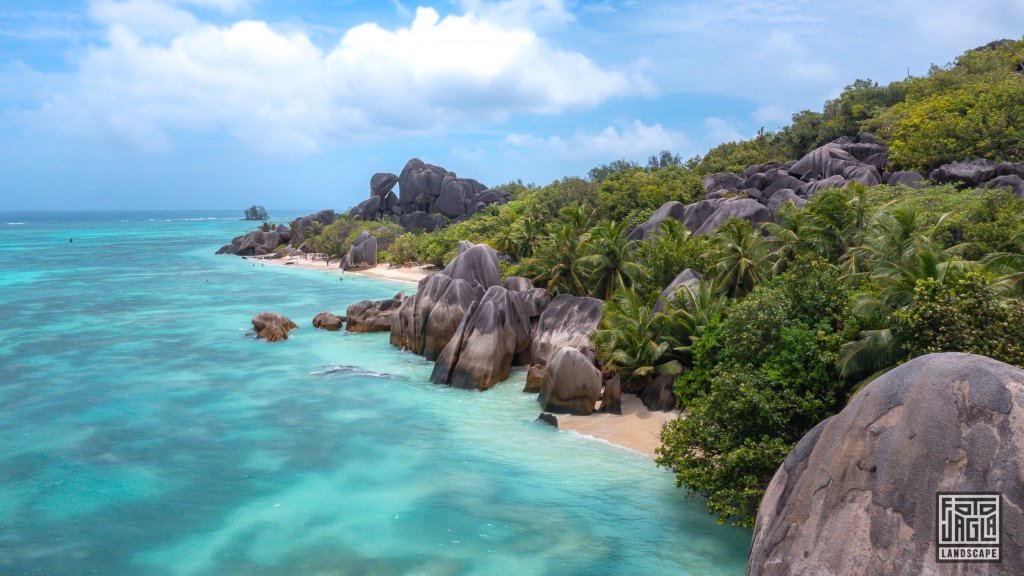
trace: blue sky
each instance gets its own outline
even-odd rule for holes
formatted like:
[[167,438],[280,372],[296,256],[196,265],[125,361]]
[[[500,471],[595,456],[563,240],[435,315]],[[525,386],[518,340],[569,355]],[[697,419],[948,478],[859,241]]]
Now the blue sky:
[[946,63],[968,48],[1024,32],[1024,4],[1018,0],[759,1],[471,0],[450,1],[96,0],[3,0],[0,17],[0,210],[241,208],[254,203],[283,208],[347,208],[368,196],[369,176],[378,171],[398,172],[413,155],[492,185],[516,179],[542,184],[620,158],[641,161],[665,148],[689,158],[723,142],[781,126],[799,109],[816,109],[858,77],[887,82]]

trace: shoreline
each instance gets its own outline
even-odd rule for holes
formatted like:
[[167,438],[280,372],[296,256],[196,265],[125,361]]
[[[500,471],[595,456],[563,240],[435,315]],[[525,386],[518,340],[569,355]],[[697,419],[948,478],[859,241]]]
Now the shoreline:
[[339,268],[337,259],[332,260],[330,264],[321,259],[313,260],[303,258],[299,256],[288,256],[280,258],[269,258],[261,256],[247,256],[248,260],[276,266],[293,266],[293,267],[326,272],[339,277],[350,275],[356,275],[385,280],[414,283],[435,273],[436,269],[423,266],[417,266],[393,268],[390,264],[379,264],[372,268],[355,271],[343,271]]
[[647,409],[637,395],[623,393],[621,397],[622,415],[596,413],[586,416],[562,414],[555,414],[558,429],[572,431],[582,436],[601,441],[642,454],[652,461],[656,458],[655,449],[660,446],[660,434],[662,426],[678,417],[678,412],[653,412]]
[[[595,413],[588,416],[556,414],[557,429],[572,432],[591,440],[601,441],[643,455],[653,462],[656,456],[655,450],[660,444],[660,432],[663,425],[677,417],[679,412],[653,412],[647,409],[635,394],[621,394],[622,415]],[[288,266],[324,272],[340,277],[351,274],[382,280],[417,283],[422,279],[436,273],[436,269],[420,266],[393,268],[388,264],[381,264],[369,269],[342,272],[335,259],[330,265],[323,260],[304,259],[299,255],[273,259],[259,256],[251,256],[246,259],[276,266]]]

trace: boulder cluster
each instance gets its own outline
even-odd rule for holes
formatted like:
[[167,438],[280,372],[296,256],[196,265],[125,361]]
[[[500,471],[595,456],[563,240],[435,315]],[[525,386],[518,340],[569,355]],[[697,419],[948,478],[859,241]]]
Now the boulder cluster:
[[294,238],[299,245],[291,248],[305,252],[313,252],[307,245],[298,241],[304,237],[304,230],[316,223],[325,226],[334,222],[336,216],[334,210],[325,210],[302,217],[294,221],[290,227],[280,224],[274,229],[269,231],[255,231],[233,238],[230,243],[217,250],[216,254],[232,254],[242,256],[262,256],[274,254],[277,248],[282,245],[291,245]]
[[[417,157],[409,160],[399,175],[391,173],[377,173],[372,176],[370,182],[370,197],[351,210],[350,215],[365,220],[377,220],[386,218],[398,223],[407,231],[421,230],[431,231],[465,219],[479,212],[491,204],[503,204],[511,198],[507,192],[490,189],[473,178],[459,178],[456,174],[441,167],[425,163]],[[392,190],[396,184],[400,187],[398,195]]]
[[[604,379],[595,364],[595,354],[589,335],[599,326],[602,310],[601,300],[562,294],[552,300],[543,289],[537,288],[526,278],[511,277],[502,282],[497,252],[488,246],[464,242],[459,245],[460,254],[442,271],[421,280],[415,295],[405,297],[392,316],[390,338],[391,344],[436,362],[430,378],[433,382],[467,389],[486,390],[506,379],[514,366],[530,366],[528,381],[538,384],[525,390],[538,394],[544,410],[588,414],[594,411],[605,390]],[[618,405],[618,392],[615,388],[614,401]]]
[[[888,160],[888,148],[869,134],[862,134],[857,141],[845,136],[816,149],[797,160],[782,163],[774,162],[752,165],[741,173],[720,173],[703,178],[705,199],[686,205],[674,200],[662,205],[648,220],[632,231],[630,239],[647,239],[656,234],[660,223],[669,218],[681,221],[694,235],[711,235],[731,218],[745,219],[754,224],[771,221],[786,202],[792,202],[800,208],[824,189],[841,188],[851,181],[870,186],[882,184],[922,187],[925,177],[914,171],[885,171]],[[927,178],[936,183],[954,183],[968,187],[1009,188],[1024,198],[1024,163],[995,163],[989,160],[976,159],[948,163],[930,172]]]

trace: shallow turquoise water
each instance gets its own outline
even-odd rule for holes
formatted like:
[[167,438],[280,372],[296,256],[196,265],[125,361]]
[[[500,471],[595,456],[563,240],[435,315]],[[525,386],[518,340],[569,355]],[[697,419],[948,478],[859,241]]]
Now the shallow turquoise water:
[[[320,272],[259,265],[212,251],[249,227],[229,214],[210,213],[0,214],[0,520],[0,574],[153,574],[157,575],[228,574],[742,574],[751,532],[718,526],[699,502],[685,501],[669,475],[641,455],[533,422],[539,411],[533,396],[520,393],[524,372],[483,394],[429,384],[430,363],[389,347],[386,334],[328,333],[308,326],[314,313],[416,287],[349,276],[344,282]],[[248,336],[249,319],[261,309],[285,313],[301,326],[287,342],[268,344]]]

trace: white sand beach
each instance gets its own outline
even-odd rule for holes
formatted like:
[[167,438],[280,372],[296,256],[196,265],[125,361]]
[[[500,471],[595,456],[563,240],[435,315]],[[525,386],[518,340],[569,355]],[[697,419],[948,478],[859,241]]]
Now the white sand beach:
[[557,414],[558,428],[562,430],[572,430],[582,435],[604,440],[610,443],[627,448],[646,455],[653,459],[655,455],[655,450],[660,444],[660,432],[663,424],[672,420],[678,416],[678,412],[653,412],[648,410],[637,396],[630,394],[621,394],[622,415],[600,413],[584,416]]

